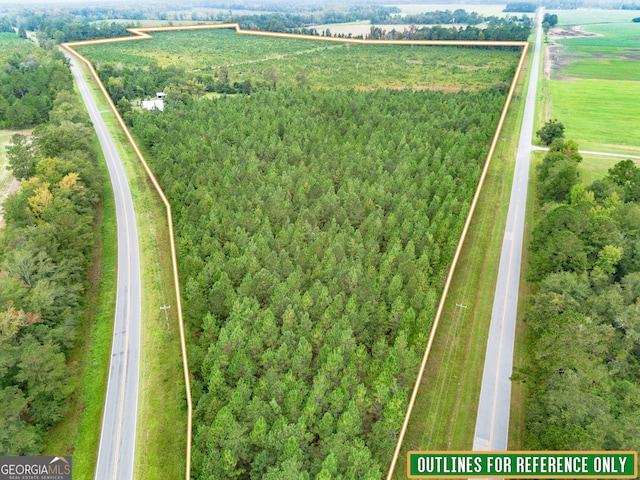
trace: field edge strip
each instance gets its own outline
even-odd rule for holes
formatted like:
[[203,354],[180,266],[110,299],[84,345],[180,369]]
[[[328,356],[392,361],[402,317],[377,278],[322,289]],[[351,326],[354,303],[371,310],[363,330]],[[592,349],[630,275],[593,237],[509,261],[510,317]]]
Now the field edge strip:
[[425,368],[453,275],[496,145],[528,50],[529,42],[523,41],[421,40],[371,40],[259,31],[242,29],[238,23],[225,23],[178,26],[165,26],[137,28],[126,28],[133,36],[61,43],[61,47],[86,64],[138,157],[166,208],[178,315],[183,363],[188,416],[187,423],[186,480],[191,480],[190,471],[192,440],[192,422],[193,412],[182,309],[171,207],[164,193],[107,91],[90,61],[73,47],[153,39],[149,32],[220,29],[234,29],[238,34],[343,43],[386,45],[474,46],[479,47],[523,47],[522,52],[483,170],[446,279],[444,288],[412,394],[386,480],[391,480]]

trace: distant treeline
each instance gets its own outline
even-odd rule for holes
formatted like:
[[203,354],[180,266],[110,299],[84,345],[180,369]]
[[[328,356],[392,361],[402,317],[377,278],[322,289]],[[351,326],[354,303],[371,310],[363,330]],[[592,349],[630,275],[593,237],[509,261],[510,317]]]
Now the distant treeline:
[[534,2],[513,2],[507,4],[503,11],[506,12],[530,12],[532,13],[536,11],[538,4]]
[[[581,8],[593,8],[623,10],[640,10],[640,3],[623,3],[619,1],[612,2],[604,0],[546,0],[539,5],[552,10],[567,10]],[[525,12],[527,13],[534,12],[539,4],[535,2],[510,2],[505,6],[504,12]]]
[[61,90],[72,91],[73,87],[71,76],[60,52],[55,51],[48,54],[40,53],[21,54],[17,53],[10,57],[5,65],[0,68],[0,128],[16,129],[21,128],[28,128],[46,122],[54,105],[54,98]]
[[13,33],[15,31],[11,23],[11,22],[7,16],[3,16],[5,17],[0,17],[0,32],[11,32]]
[[399,39],[422,40],[484,40],[507,41],[526,41],[531,33],[531,27],[512,23],[506,25],[489,27],[483,29],[471,26],[457,28],[452,26],[447,28],[439,26],[406,29],[401,32],[395,30],[387,31],[374,26],[371,27],[370,32],[367,38],[372,39]]
[[60,42],[86,40],[102,38],[109,38],[128,35],[125,25],[113,22],[102,22],[92,23],[69,14],[52,15],[44,13],[25,12],[11,19],[5,17],[0,20],[0,26],[8,24],[13,32],[12,26],[18,27],[20,36],[26,37],[26,31],[34,31],[41,46],[46,49]]
[[463,9],[457,9],[453,12],[447,9],[443,11],[441,10],[421,13],[409,14],[400,16],[398,15],[385,17],[378,20],[374,23],[397,24],[464,24],[476,25],[485,21],[485,16],[476,12],[468,12]]
[[328,10],[301,14],[287,13],[271,13],[256,15],[235,15],[228,13],[222,13],[215,15],[199,14],[193,20],[208,20],[224,22],[237,22],[245,29],[272,31],[288,31],[293,29],[308,28],[318,25],[344,23],[359,21],[369,21],[373,23],[379,23],[401,12],[397,7],[373,6],[363,6],[361,7],[353,7],[346,11]]
[[[321,24],[326,25],[359,21],[390,24],[465,24],[474,25],[484,22],[488,23],[487,28],[445,29],[436,27],[386,32],[376,28],[366,37],[373,39],[391,38],[395,39],[500,40],[527,40],[533,20],[524,15],[520,18],[515,16],[509,17],[484,16],[474,12],[469,13],[463,9],[439,11],[405,16],[395,15],[401,11],[396,7],[374,6],[359,6],[343,11],[327,10],[299,13],[282,12],[254,15],[234,15],[230,12],[224,13],[193,13],[189,18],[194,21],[238,22],[243,29],[331,36],[329,28],[319,31],[314,27]],[[0,18],[0,31],[12,31],[17,27],[21,36],[26,37],[26,31],[34,31],[41,46],[49,49],[60,42],[108,38],[128,35],[125,24],[105,21],[90,24],[89,20],[109,14],[120,16],[123,12],[109,9],[95,10],[84,8],[75,12],[83,15],[41,13],[26,11],[12,18],[6,17]],[[158,19],[167,20],[167,13],[156,15]],[[131,14],[126,18],[139,16]]]

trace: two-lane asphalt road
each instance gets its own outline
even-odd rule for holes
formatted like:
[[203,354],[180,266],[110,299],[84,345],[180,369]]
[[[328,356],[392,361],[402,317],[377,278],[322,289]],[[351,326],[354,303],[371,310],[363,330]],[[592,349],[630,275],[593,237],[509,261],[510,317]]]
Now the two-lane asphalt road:
[[474,450],[507,451],[511,386],[510,377],[512,373],[516,319],[527,192],[534,118],[542,38],[541,20],[544,13],[540,8],[536,23],[537,32],[536,43],[527,92],[524,115],[517,153],[516,163],[495,294],[485,360],[473,447]]
[[116,307],[108,383],[103,416],[98,458],[95,474],[95,480],[129,480],[133,478],[138,391],[140,348],[140,328],[141,306],[139,253],[137,232],[132,197],[121,160],[99,110],[79,69],[79,60],[66,52],[66,56],[71,60],[72,71],[96,132],[107,163],[115,199],[117,227],[118,255]]

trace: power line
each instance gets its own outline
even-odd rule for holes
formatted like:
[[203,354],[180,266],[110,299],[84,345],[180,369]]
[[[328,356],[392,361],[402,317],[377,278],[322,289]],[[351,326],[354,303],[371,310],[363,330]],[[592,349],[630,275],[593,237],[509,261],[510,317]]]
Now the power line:
[[461,313],[463,308],[465,309],[468,307],[462,304],[456,303],[456,307],[460,307],[459,310],[457,319],[455,332],[455,336],[457,336],[459,323],[460,321]]

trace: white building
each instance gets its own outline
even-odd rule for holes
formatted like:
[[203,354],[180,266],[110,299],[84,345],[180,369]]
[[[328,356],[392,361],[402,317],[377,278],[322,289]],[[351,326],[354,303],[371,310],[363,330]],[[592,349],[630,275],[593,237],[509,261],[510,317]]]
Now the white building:
[[156,110],[163,111],[164,107],[164,103],[162,99],[158,99],[156,100],[146,100],[142,101],[142,108],[143,108],[147,110]]

